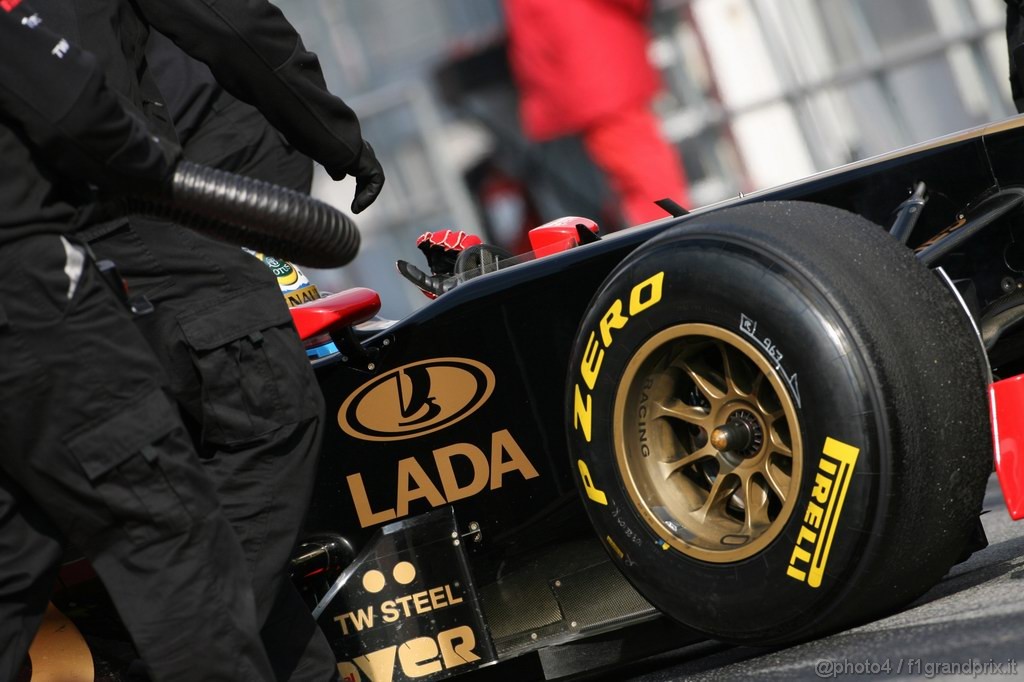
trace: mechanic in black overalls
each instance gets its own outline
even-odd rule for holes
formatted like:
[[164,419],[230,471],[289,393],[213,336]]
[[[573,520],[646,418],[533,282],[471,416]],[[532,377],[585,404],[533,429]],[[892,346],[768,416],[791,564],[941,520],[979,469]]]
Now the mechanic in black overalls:
[[[323,405],[313,372],[298,340],[287,324],[288,317],[278,284],[264,264],[237,248],[193,234],[182,237],[162,223],[135,218],[131,224],[93,228],[92,246],[99,256],[116,261],[133,291],[145,293],[157,308],[151,318],[140,321],[149,340],[171,371],[174,390],[222,504],[243,544],[253,575],[262,639],[279,680],[325,680],[337,674],[333,652],[288,578],[286,568],[308,505],[319,452]],[[291,146],[257,109],[233,97],[218,84],[207,66],[193,59],[162,34],[151,31],[145,58],[161,95],[164,111],[172,122],[186,159],[309,193],[314,162]],[[196,351],[190,332],[231,335],[218,347]],[[250,333],[261,337],[258,348],[251,348]],[[245,326],[231,328],[226,322],[246,319]],[[180,327],[180,319],[188,319],[190,327]],[[222,426],[222,435],[211,431]]]
[[[288,565],[312,492],[323,422],[323,400],[274,277],[261,262],[237,248],[157,221],[135,219],[95,226],[81,233],[99,257],[114,260],[134,292],[146,295],[156,310],[137,323],[170,374],[171,389],[216,488],[222,508],[241,539],[253,576],[253,586],[265,647],[279,679],[324,680],[336,675],[334,655],[288,577]],[[356,114],[327,90],[318,62],[279,11],[265,0],[219,0],[215,5],[199,0],[38,0],[47,11],[55,12],[86,48],[99,53],[112,86],[167,136],[174,136],[172,115],[143,55],[152,26],[208,66],[222,87],[257,106],[294,147],[318,160],[336,180],[350,173],[358,180],[353,210],[359,212],[376,198],[384,176],[370,146],[363,141]],[[185,159],[196,149],[199,160],[226,166],[213,155],[247,147],[245,127],[202,122],[186,142]],[[223,134],[234,130],[243,138],[237,145]],[[217,143],[203,144],[204,133]]]
[[191,161],[280,185],[306,194],[310,192],[313,175],[313,161],[294,148],[266,119],[256,108],[230,95],[219,85],[206,65],[188,56],[169,39],[158,31],[151,31],[146,48],[146,61],[163,98],[163,103],[172,122],[185,157]]
[[67,540],[84,552],[104,581],[155,680],[270,680],[275,679],[258,634],[255,605],[240,543],[216,503],[212,487],[166,392],[161,367],[109,284],[105,282],[83,248],[64,236],[93,200],[84,179],[113,192],[155,191],[168,180],[178,156],[173,146],[162,146],[105,85],[98,63],[54,32],[20,0],[0,0],[0,441],[0,680],[17,680],[27,650],[42,617]]

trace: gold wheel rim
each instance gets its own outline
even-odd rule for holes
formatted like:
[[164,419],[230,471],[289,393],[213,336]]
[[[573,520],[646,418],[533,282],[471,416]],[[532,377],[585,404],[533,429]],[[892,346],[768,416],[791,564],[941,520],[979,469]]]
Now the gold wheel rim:
[[795,406],[777,369],[749,341],[721,327],[694,323],[669,327],[642,344],[628,363],[616,395],[613,416],[613,433],[617,463],[628,494],[650,528],[662,539],[662,548],[672,548],[700,560],[721,563],[742,560],[762,550],[779,534],[791,515],[799,489],[802,464],[802,446]]

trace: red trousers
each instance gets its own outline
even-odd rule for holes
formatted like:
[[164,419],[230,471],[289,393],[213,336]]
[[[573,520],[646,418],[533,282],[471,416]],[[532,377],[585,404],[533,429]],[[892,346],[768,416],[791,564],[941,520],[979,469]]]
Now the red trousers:
[[588,154],[606,175],[619,203],[628,225],[632,226],[666,217],[666,213],[652,202],[664,198],[671,198],[685,207],[690,206],[686,177],[677,151],[661,134],[658,120],[645,103],[641,103],[605,116],[581,133]]

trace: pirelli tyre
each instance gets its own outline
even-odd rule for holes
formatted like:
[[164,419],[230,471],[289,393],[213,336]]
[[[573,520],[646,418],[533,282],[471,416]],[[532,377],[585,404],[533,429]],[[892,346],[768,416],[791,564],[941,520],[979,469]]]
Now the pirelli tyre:
[[987,370],[980,344],[965,314],[938,278],[877,226],[847,212],[815,204],[780,202],[735,207],[695,218],[644,245],[623,262],[602,285],[580,327],[570,369],[567,406],[570,451],[586,511],[609,553],[637,590],[664,613],[717,639],[767,646],[803,640],[890,612],[934,586],[962,553],[976,523],[991,462],[985,391]]

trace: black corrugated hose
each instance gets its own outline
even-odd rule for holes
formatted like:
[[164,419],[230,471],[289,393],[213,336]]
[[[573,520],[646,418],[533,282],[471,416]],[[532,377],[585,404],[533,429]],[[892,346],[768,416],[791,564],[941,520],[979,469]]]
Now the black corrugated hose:
[[349,217],[335,208],[306,195],[283,187],[182,160],[175,170],[169,197],[135,197],[129,202],[133,210],[159,216],[225,241],[250,248],[306,266],[321,268],[339,267],[350,262],[359,250],[360,238],[356,226]]

